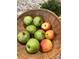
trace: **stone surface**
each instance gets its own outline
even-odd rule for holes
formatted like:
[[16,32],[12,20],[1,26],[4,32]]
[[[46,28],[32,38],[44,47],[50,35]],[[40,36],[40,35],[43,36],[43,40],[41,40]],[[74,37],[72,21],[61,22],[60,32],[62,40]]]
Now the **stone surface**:
[[33,9],[40,8],[40,7],[39,3],[43,3],[44,1],[48,1],[46,0],[17,0],[17,12],[22,11],[28,10],[29,9]]

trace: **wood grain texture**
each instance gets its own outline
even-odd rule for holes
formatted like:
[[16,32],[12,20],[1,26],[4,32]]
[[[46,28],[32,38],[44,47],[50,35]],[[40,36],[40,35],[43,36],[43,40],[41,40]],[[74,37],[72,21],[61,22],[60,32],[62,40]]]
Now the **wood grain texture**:
[[33,10],[30,10],[23,13],[19,16],[18,15],[17,22],[17,35],[18,33],[19,32],[25,30],[23,23],[23,20],[24,16],[31,15],[29,16],[35,17],[33,16],[38,16],[42,17],[44,21],[46,21],[51,22],[49,23],[53,26],[52,27],[57,34],[55,37],[54,41],[51,42],[54,43],[54,45],[51,51],[50,51],[46,53],[44,53],[40,52],[40,51],[35,54],[30,54],[25,51],[25,46],[20,44],[20,43],[17,42],[17,54],[19,58],[20,59],[55,59],[57,55],[61,52],[61,24],[59,20],[58,16],[57,16],[52,12],[48,10],[44,9],[37,9]]

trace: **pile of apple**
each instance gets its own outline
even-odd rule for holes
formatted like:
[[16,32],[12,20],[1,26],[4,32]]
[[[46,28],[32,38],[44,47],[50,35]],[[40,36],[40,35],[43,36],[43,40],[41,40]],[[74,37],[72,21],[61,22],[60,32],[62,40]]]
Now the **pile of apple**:
[[25,16],[23,20],[23,22],[26,26],[25,30],[21,32],[19,32],[17,38],[19,42],[25,44],[25,50],[29,53],[35,53],[39,51],[40,50],[43,52],[47,52],[51,50],[53,46],[52,41],[54,38],[54,32],[51,28],[51,24],[48,22],[43,21],[43,19],[39,16],[33,17],[29,16]]

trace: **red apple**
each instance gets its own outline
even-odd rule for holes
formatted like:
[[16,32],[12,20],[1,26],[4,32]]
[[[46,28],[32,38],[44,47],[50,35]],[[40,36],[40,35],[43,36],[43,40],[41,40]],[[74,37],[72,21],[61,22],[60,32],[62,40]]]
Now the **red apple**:
[[54,36],[54,31],[52,30],[48,30],[47,32],[46,30],[45,37],[48,39],[53,40],[55,35]]
[[50,29],[51,27],[50,23],[48,22],[44,22],[41,27],[44,31],[45,29],[45,31]]
[[53,46],[51,41],[48,39],[43,39],[41,42],[41,46],[42,52],[47,52],[51,50]]

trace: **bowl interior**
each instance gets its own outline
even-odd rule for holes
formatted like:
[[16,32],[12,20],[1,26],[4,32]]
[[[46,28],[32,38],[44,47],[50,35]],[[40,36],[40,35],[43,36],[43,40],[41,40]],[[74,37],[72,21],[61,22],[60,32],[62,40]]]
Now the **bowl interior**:
[[43,17],[41,18],[45,21],[51,22],[50,23],[52,26],[52,28],[55,32],[56,33],[54,41],[51,42],[54,44],[54,45],[51,51],[50,51],[46,53],[44,53],[40,52],[40,51],[34,54],[30,54],[25,51],[25,46],[20,44],[20,43],[17,42],[17,54],[19,58],[20,59],[47,59],[54,58],[60,53],[61,43],[61,24],[58,17],[52,12],[47,10],[41,9],[37,10],[30,10],[26,12],[25,12],[18,17],[17,20],[17,35],[18,33],[19,32],[25,30],[25,28],[23,22],[23,18],[28,15],[33,16],[31,17],[38,16]]

